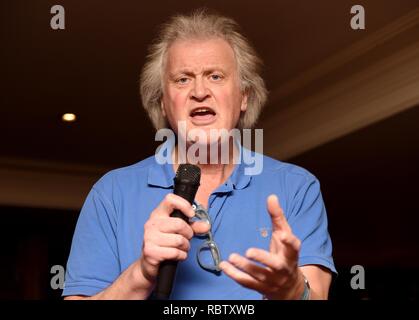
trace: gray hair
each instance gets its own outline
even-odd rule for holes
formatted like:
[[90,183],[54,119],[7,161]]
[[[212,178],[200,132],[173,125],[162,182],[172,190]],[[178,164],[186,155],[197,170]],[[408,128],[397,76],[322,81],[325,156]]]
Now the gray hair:
[[239,26],[233,19],[209,12],[205,9],[199,9],[188,15],[176,15],[170,18],[168,22],[163,24],[156,40],[150,47],[146,62],[142,70],[140,80],[140,92],[143,106],[156,130],[166,128],[168,124],[161,110],[161,100],[163,93],[163,70],[166,54],[171,44],[179,39],[221,38],[227,41],[234,51],[239,75],[241,92],[247,94],[247,110],[241,113],[238,125],[238,129],[252,128],[256,122],[267,97],[267,90],[260,74],[262,63],[256,52],[249,42],[239,31]]

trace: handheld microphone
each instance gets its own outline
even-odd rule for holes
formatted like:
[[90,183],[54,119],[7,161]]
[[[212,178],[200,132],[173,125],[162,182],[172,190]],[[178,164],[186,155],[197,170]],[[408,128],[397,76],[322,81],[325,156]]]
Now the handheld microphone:
[[[191,205],[193,202],[200,183],[201,172],[199,167],[189,164],[181,164],[178,169],[174,181],[174,194],[179,196],[187,200]],[[160,264],[155,291],[153,295],[156,300],[165,300],[169,299],[172,289],[178,261],[174,260],[167,261],[164,261]],[[179,210],[174,210],[171,216],[183,219],[186,223],[189,219]]]

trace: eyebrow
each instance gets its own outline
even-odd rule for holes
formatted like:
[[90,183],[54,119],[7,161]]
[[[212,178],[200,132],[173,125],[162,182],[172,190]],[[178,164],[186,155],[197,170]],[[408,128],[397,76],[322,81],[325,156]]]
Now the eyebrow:
[[[171,77],[172,78],[177,76],[178,75],[182,75],[193,76],[196,74],[190,69],[186,68],[182,68],[173,72],[169,72],[169,77]],[[210,74],[214,72],[218,71],[224,74],[227,74],[226,70],[224,68],[217,66],[212,66],[203,70],[203,74],[206,75]]]

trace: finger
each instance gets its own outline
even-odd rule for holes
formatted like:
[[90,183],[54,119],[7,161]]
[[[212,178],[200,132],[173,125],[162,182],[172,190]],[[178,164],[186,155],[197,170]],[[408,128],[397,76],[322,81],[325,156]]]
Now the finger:
[[153,244],[145,244],[143,248],[143,255],[147,262],[154,266],[156,266],[161,262],[165,260],[185,260],[187,257],[187,252],[176,248],[165,247],[161,247],[157,245]]
[[[160,232],[169,234],[171,233],[175,234],[179,234],[183,236],[188,239],[192,238],[194,234],[192,227],[187,223],[181,219],[169,217],[164,219],[162,218],[160,219],[150,220],[151,225],[157,227],[157,228]],[[147,228],[148,226],[148,222],[147,224]]]
[[168,193],[162,201],[152,213],[151,216],[155,217],[170,216],[175,209],[179,210],[189,218],[194,217],[195,213],[190,203],[186,200],[181,197],[171,193]]
[[257,280],[248,274],[240,270],[228,262],[223,260],[220,264],[220,266],[221,270],[228,276],[234,280],[238,283],[245,287],[258,291],[262,293],[267,291],[267,287],[261,282]]
[[288,260],[293,262],[298,261],[299,253],[301,245],[301,241],[294,235],[291,233],[283,233],[280,237],[283,247],[284,255]]
[[279,201],[276,195],[270,195],[267,199],[267,209],[271,217],[272,225],[273,227],[273,231],[280,230],[288,231],[290,228],[287,222],[282,209],[280,206]]
[[268,267],[274,271],[276,272],[281,271],[284,267],[284,263],[283,259],[281,259],[279,255],[274,254],[265,250],[257,248],[249,248],[246,253],[246,257],[253,260],[258,262]]
[[176,248],[186,252],[190,250],[190,244],[188,239],[181,235],[177,234],[164,233],[160,233],[153,240],[154,244],[160,247],[163,247]]
[[244,257],[238,254],[232,253],[229,258],[229,262],[239,269],[247,273],[258,281],[266,283],[269,281],[269,277],[273,274],[267,269],[257,265]]
[[275,253],[275,254],[279,254],[283,248],[285,244],[285,243],[282,242],[283,237],[286,232],[281,230],[276,230],[276,231],[272,233],[272,235],[270,243],[270,250],[268,251]]
[[161,247],[157,247],[156,250],[161,258],[160,262],[161,261],[166,260],[186,260],[187,258],[187,252],[175,248]]
[[208,233],[211,227],[211,226],[208,221],[195,221],[190,224],[190,225],[194,233],[198,235]]
[[273,253],[278,253],[280,250],[281,245],[280,240],[278,237],[278,232],[276,232],[272,234],[271,240],[270,242],[269,251]]

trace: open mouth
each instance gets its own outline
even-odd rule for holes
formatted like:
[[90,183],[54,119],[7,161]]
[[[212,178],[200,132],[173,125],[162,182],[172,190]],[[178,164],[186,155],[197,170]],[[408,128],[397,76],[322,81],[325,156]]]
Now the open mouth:
[[196,107],[198,108],[194,108],[190,113],[190,117],[194,120],[199,121],[209,121],[216,117],[216,113],[212,108],[208,107]]

